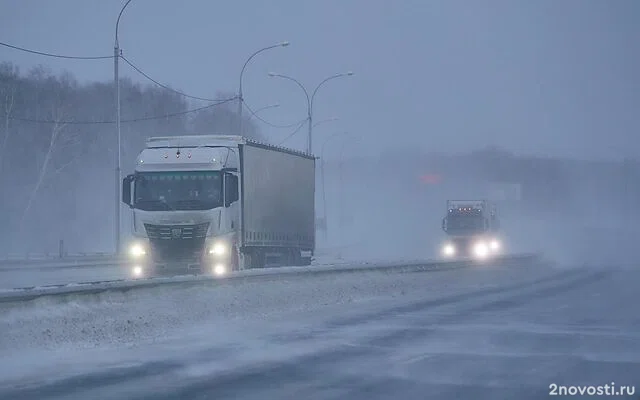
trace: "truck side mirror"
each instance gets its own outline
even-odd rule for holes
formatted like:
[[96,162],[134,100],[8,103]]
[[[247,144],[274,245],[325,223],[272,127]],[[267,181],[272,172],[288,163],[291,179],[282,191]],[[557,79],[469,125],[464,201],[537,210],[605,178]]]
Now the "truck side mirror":
[[226,173],[225,176],[225,207],[229,207],[233,203],[239,200],[238,176]]
[[132,207],[132,183],[134,180],[134,175],[128,175],[123,179],[122,186],[122,202],[126,204],[130,207]]
[[443,218],[442,221],[442,229],[445,233],[447,232],[446,219],[447,218]]

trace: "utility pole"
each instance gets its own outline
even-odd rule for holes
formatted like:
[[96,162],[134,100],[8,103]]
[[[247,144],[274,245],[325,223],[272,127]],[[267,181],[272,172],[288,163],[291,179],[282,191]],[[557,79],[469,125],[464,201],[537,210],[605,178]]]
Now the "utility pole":
[[124,11],[132,0],[127,0],[121,9],[118,16],[115,27],[114,54],[114,79],[115,91],[116,113],[116,130],[117,138],[115,164],[115,216],[114,220],[115,226],[115,247],[116,255],[119,255],[121,251],[121,220],[120,216],[121,186],[121,116],[119,74],[119,61],[121,54],[118,35],[119,23]]
[[242,117],[243,107],[243,101],[242,86],[240,85],[239,93],[238,98],[238,106],[237,110],[238,120],[238,135],[243,136],[243,128],[244,130]]
[[121,171],[121,123],[120,96],[119,73],[119,68],[120,48],[116,39],[114,50],[114,77],[116,109],[116,120],[117,142],[115,151],[116,155],[115,182],[115,251],[118,256],[121,251],[120,213]]

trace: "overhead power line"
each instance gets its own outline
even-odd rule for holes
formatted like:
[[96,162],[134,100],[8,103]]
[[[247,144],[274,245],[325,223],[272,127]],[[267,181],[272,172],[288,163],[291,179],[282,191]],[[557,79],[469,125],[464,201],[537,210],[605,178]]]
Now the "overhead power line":
[[17,46],[2,42],[0,42],[1,47],[2,46],[20,51],[38,55],[56,58],[68,59],[87,60],[113,59],[115,55],[103,56],[73,56],[57,54],[38,51],[25,48]]
[[205,101],[220,101],[215,99],[205,98],[189,95],[174,89],[164,84],[163,84],[149,76],[149,75],[135,65],[125,57],[121,55],[120,58],[132,68],[144,77],[158,86],[188,98]]
[[305,122],[309,119],[307,118],[299,124],[299,126],[290,134],[281,141],[278,145],[279,146],[280,146],[292,137],[297,133],[299,132],[301,128],[305,125]]
[[251,115],[260,121],[269,126],[276,128],[289,128],[297,126],[301,123],[307,120],[307,118],[304,119],[291,124],[282,125],[276,124],[274,124],[262,118],[255,112],[251,109],[247,103],[243,100],[243,106],[249,111]]
[[[190,114],[224,104],[236,100],[238,96],[223,100],[218,100],[218,102],[204,106],[180,112],[171,113],[147,117],[142,117],[131,119],[125,119],[121,120],[121,123],[129,123],[170,118]],[[56,124],[83,125],[113,124],[117,121],[114,120],[100,121],[80,121],[70,120],[66,121],[60,120],[44,120],[14,117],[9,116],[9,119],[18,121],[47,124]]]
[[[92,60],[113,59],[115,55],[103,56],[72,56],[38,51],[18,46],[3,42],[0,42],[0,45],[9,48],[20,51],[43,56],[65,59],[88,60]],[[163,88],[181,95],[188,98],[210,102],[219,100],[189,95],[174,89],[154,79],[122,55],[119,55],[121,59],[137,72],[155,84]]]

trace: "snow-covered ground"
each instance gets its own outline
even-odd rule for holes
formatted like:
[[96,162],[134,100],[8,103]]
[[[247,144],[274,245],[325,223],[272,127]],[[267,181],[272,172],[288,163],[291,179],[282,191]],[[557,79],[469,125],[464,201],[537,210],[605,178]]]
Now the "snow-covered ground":
[[0,306],[0,398],[154,399],[175,398],[388,398],[395,395],[404,398],[446,397],[477,398],[537,398],[547,395],[551,383],[571,385],[634,384],[640,364],[640,319],[627,307],[637,298],[638,271],[504,267],[486,267],[456,271],[419,273],[358,273],[308,277],[300,276],[262,282],[248,281],[225,285],[182,288],[157,288],[79,297],[41,299],[27,303]]
[[123,267],[115,266],[91,266],[81,266],[73,268],[59,268],[53,267],[31,268],[4,270],[0,269],[0,289],[10,289],[36,286],[55,285],[73,283],[125,279],[130,276]]

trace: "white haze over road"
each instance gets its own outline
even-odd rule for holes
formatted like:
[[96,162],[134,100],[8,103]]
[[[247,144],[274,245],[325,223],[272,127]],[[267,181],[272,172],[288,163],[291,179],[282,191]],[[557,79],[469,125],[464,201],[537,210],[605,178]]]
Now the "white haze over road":
[[625,311],[635,300],[640,276],[636,270],[513,265],[499,268],[487,266],[455,271],[420,273],[349,273],[310,278],[305,276],[211,286],[146,289],[81,297],[45,298],[25,303],[0,305],[0,354],[4,360],[0,372],[0,397],[30,399],[125,398],[129,399],[210,398],[355,398],[387,398],[393,394],[409,399],[430,397],[491,398],[539,398],[548,394],[550,384],[597,385],[615,382],[617,386],[638,384],[636,371],[640,365],[640,318]]
[[[328,158],[325,171],[328,228],[326,238],[323,230],[317,232],[318,263],[331,263],[340,258],[344,261],[399,262],[405,260],[428,260],[438,256],[438,250],[445,236],[441,229],[447,199],[482,198],[487,194],[486,182],[470,179],[466,181],[444,176],[442,183],[429,185],[420,181],[421,175],[440,171],[400,164],[400,168],[391,168],[385,159],[354,159],[352,154],[358,143],[347,137],[334,139],[325,154]],[[506,251],[511,253],[542,251],[555,260],[567,263],[586,263],[598,265],[604,262],[621,263],[633,261],[633,239],[637,236],[635,231],[624,231],[623,215],[615,214],[617,210],[604,207],[598,219],[565,215],[535,215],[525,209],[499,204],[498,211],[502,226]],[[127,279],[128,273],[123,267],[100,267],[85,268],[4,270],[0,266],[0,289],[118,279]],[[316,203],[316,215],[322,217],[324,212],[321,170],[319,161]],[[345,148],[341,173],[339,153],[343,143]],[[126,222],[131,214],[126,210],[124,214]],[[123,230],[128,230],[129,222],[123,224]],[[472,168],[461,163],[462,168]],[[101,242],[97,236],[94,242]]]

